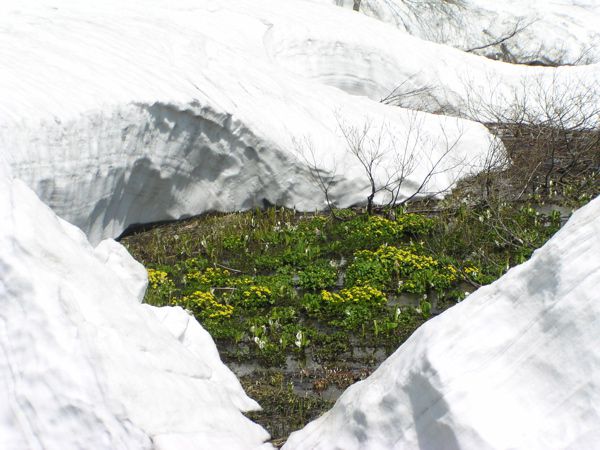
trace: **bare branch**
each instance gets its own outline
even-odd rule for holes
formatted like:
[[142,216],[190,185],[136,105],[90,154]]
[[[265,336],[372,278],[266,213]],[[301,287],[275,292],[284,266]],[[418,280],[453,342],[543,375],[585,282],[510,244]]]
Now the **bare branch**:
[[489,43],[479,46],[467,49],[466,52],[473,52],[484,49],[492,47],[498,46],[513,38],[530,26],[533,22],[528,23],[524,25],[520,18],[515,24],[512,30],[505,34],[497,38],[493,41]]

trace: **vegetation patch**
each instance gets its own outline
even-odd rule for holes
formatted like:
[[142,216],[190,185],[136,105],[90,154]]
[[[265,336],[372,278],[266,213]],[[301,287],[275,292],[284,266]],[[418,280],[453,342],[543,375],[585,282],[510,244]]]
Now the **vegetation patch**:
[[[148,269],[149,284],[145,301],[154,305],[178,305],[190,311],[213,336],[223,359],[238,373],[247,373],[241,380],[248,392],[262,404],[265,411],[251,415],[279,439],[330,407],[342,380],[353,382],[372,370],[429,318],[458,303],[478,287],[492,282],[514,265],[523,262],[559,228],[564,217],[533,198],[526,202],[469,204],[459,188],[459,198],[450,196],[426,214],[408,213],[402,209],[386,210],[370,215],[358,210],[344,210],[329,214],[303,214],[283,208],[204,216],[166,225],[125,237],[122,242]],[[427,204],[415,204],[414,208],[428,208]]]

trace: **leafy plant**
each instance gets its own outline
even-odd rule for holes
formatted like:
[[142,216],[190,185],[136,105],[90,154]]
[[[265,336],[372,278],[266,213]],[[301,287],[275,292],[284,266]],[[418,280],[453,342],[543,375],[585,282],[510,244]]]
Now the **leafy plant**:
[[304,289],[313,291],[321,289],[325,289],[335,285],[337,278],[337,270],[328,263],[322,264],[323,263],[309,266],[298,273],[298,286]]
[[246,290],[242,291],[241,295],[241,299],[244,306],[248,308],[252,308],[261,307],[269,305],[273,303],[272,291],[268,288],[264,286],[249,286]]
[[188,296],[181,298],[183,299],[173,302],[189,310],[195,315],[201,318],[216,319],[227,319],[231,317],[234,310],[233,306],[225,304],[219,303],[215,297],[211,292],[201,291],[196,291]]

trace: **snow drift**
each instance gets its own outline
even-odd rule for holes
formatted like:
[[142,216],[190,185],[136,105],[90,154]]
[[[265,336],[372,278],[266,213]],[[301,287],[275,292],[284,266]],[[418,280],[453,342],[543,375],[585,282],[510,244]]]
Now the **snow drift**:
[[[598,28],[600,21],[600,3],[595,0],[582,1],[572,0],[550,1],[544,0],[506,0],[502,1],[488,0],[362,0],[360,9],[362,13],[395,26],[399,29],[426,40],[449,45],[467,51],[493,58],[515,63],[559,65],[568,64],[587,64],[600,62],[600,32]],[[355,0],[310,0],[315,2],[333,4],[352,9]]]
[[[524,79],[548,78],[557,72],[535,68],[516,68],[418,39],[365,16],[331,6],[298,1],[259,0],[251,3],[236,0],[164,2],[160,0],[85,4],[71,0],[27,1],[3,5],[0,17],[0,52],[8,62],[0,73],[0,148],[17,178],[22,179],[60,216],[83,229],[93,243],[119,235],[129,224],[179,218],[211,210],[236,210],[269,203],[308,209],[324,207],[324,197],[315,184],[305,161],[295,151],[299,141],[315,151],[317,168],[334,181],[330,195],[340,207],[364,201],[368,183],[357,160],[349,158],[339,124],[358,129],[370,123],[369,139],[377,140],[384,128],[388,137],[382,169],[392,167],[402,148],[419,149],[418,163],[401,193],[410,196],[436,159],[451,146],[452,155],[445,171],[431,181],[428,191],[439,191],[465,172],[478,170],[492,138],[482,126],[469,121],[417,113],[377,102],[400,84],[410,91],[415,89],[422,94],[405,100],[404,105],[426,111],[460,111],[473,91],[502,105]],[[595,81],[596,68],[584,72],[573,67],[570,72]],[[377,176],[382,181],[388,176],[383,169]]]
[[449,449],[472,449],[521,448],[525,449],[598,448],[600,433],[597,426],[600,419],[600,352],[595,344],[600,337],[598,322],[600,315],[600,197],[575,214],[557,234],[527,262],[512,269],[498,281],[471,294],[466,300],[425,324],[367,379],[352,386],[340,397],[333,409],[291,436],[284,449],[390,449],[394,448]]
[[[478,111],[483,102],[501,108],[514,97],[515,90],[529,91],[528,83],[538,79],[540,91],[547,92],[556,85],[573,93],[573,85],[582,82],[584,88],[598,82],[598,67],[551,69],[518,67],[489,60],[420,39],[353,11],[304,1],[180,0],[174,3],[161,0],[83,3],[73,0],[26,0],[0,5],[0,54],[7,63],[0,71],[0,147],[16,177],[25,181],[59,216],[83,229],[93,244],[107,237],[116,237],[130,224],[180,218],[211,210],[239,210],[270,203],[305,209],[325,208],[325,197],[312,180],[315,169],[332,181],[330,196],[339,207],[364,202],[369,185],[356,158],[349,157],[341,126],[358,130],[369,124],[368,140],[375,141],[384,133],[384,156],[377,178],[383,184],[405,148],[416,150],[418,163],[403,187],[401,198],[411,195],[438,159],[449,147],[453,149],[445,167],[430,181],[427,192],[438,192],[466,173],[479,170],[492,138],[483,126],[472,122],[415,112],[378,103],[393,90],[401,98],[400,105],[429,112],[445,112],[458,115],[469,105],[476,119],[488,118]],[[297,152],[298,147],[315,154],[313,168]]]
[[144,268],[132,258],[122,246],[111,240],[103,241],[96,249],[92,248],[80,230],[60,219],[20,181],[12,181],[0,163],[0,331],[0,449],[161,449],[272,448],[264,443],[269,434],[240,413],[259,406],[246,396],[236,378],[222,363],[212,340],[196,321],[180,308],[157,308],[140,304],[145,289],[146,275]]

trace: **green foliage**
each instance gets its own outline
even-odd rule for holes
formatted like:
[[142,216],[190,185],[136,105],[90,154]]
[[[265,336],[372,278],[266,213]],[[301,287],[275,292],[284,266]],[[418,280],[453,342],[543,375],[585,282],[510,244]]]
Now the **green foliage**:
[[389,269],[373,252],[365,250],[357,253],[352,263],[348,268],[346,272],[345,281],[345,286],[354,286],[369,285],[379,289],[384,290],[391,282],[391,273]]
[[375,251],[362,250],[355,253],[353,262],[348,268],[346,275],[346,285],[351,286],[371,285],[383,289],[421,294],[433,289],[440,291],[449,288],[457,279],[457,270],[451,265],[444,265],[430,256],[419,254],[412,247],[400,248],[383,245]]
[[227,319],[231,317],[234,310],[233,306],[225,304],[219,303],[215,297],[211,292],[201,291],[195,291],[190,295],[184,297],[180,300],[173,302],[191,311],[195,315],[200,318],[215,319]]
[[145,300],[148,303],[155,306],[164,306],[170,304],[174,297],[176,292],[175,284],[166,271],[151,268],[147,269],[148,275],[148,287]]
[[248,239],[248,235],[241,236],[235,235],[228,235],[223,238],[222,244],[224,248],[222,249],[234,252],[245,251]]
[[381,216],[376,215],[358,216],[342,225],[343,231],[348,234],[348,240],[351,244],[352,248],[375,248],[384,244],[394,244],[400,242],[405,236],[418,236],[426,234],[433,228],[434,221],[422,215],[410,214],[400,214],[395,221]]
[[[493,281],[509,267],[524,260],[558,228],[561,218],[558,212],[545,216],[528,205],[498,205],[485,208],[460,207],[433,218],[398,211],[396,217],[359,214],[352,210],[336,211],[337,221],[323,215],[304,215],[281,209],[209,216],[187,224],[176,224],[162,235],[154,229],[128,245],[133,254],[144,259],[150,279],[145,301],[155,305],[178,304],[191,311],[215,339],[226,359],[258,361],[262,364],[282,365],[291,355],[301,361],[307,353],[322,361],[333,361],[341,353],[352,354],[356,347],[367,346],[392,351],[430,316],[460,301],[477,286]],[[336,289],[338,277],[344,280],[343,289]]]
[[328,288],[334,286],[337,280],[337,270],[329,263],[324,264],[316,264],[308,267],[298,273],[298,286],[303,289],[314,291]]
[[248,308],[252,308],[261,307],[273,304],[273,300],[272,291],[268,287],[262,286],[250,286],[241,292],[241,299],[244,306]]
[[443,255],[452,255],[456,261],[463,261],[464,267],[472,267],[477,269],[474,276],[463,272],[463,277],[478,284],[487,284],[501,276],[511,267],[527,260],[535,250],[545,243],[560,227],[561,223],[560,213],[552,212],[547,215],[540,213],[537,208],[526,204],[522,205],[502,203],[477,208],[461,204],[456,211],[443,213],[439,217],[427,243],[428,247],[432,253]]

